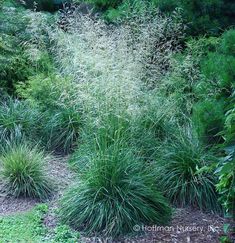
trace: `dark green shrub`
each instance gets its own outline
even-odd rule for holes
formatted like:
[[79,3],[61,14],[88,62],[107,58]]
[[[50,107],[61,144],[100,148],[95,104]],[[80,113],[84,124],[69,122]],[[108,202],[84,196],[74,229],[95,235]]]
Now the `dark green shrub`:
[[[16,86],[21,82],[26,82],[29,78],[37,73],[47,73],[52,71],[52,62],[47,51],[49,45],[48,37],[45,29],[48,29],[44,26],[49,26],[49,21],[52,19],[49,14],[37,14],[27,10],[17,4],[13,0],[12,4],[8,4],[8,1],[4,1],[2,9],[0,12],[0,83],[0,89],[11,95],[15,95]],[[40,48],[38,47],[40,42]]]
[[101,234],[115,236],[126,233],[133,232],[133,226],[137,224],[142,225],[159,224],[159,225],[167,223],[171,214],[171,210],[163,197],[158,191],[155,185],[155,178],[150,169],[135,157],[129,147],[125,147],[125,141],[121,138],[114,140],[114,143],[105,148],[95,149],[100,144],[96,144],[90,159],[91,163],[89,168],[81,177],[78,183],[66,193],[62,201],[60,212],[61,217],[63,222],[77,228],[83,228],[88,233],[97,232]]
[[[232,106],[234,107],[231,107],[225,115],[226,115],[224,136],[226,145],[233,144],[235,143],[235,105]],[[234,97],[235,99],[235,94]]]
[[219,133],[223,130],[225,117],[224,116],[224,103],[223,101],[215,100],[205,100],[194,105],[193,114],[193,122],[199,137],[205,144],[214,144],[225,141],[223,139]]
[[224,33],[221,38],[221,46],[220,48],[223,53],[227,55],[234,55],[235,57],[235,30],[233,29],[231,29],[225,32]]
[[217,195],[215,187],[216,179],[213,173],[213,167],[215,167],[216,158],[208,151],[203,148],[197,138],[193,136],[190,130],[186,130],[185,134],[181,132],[164,148],[163,148],[161,160],[157,164],[157,180],[165,195],[175,204],[182,207],[189,205],[206,211],[220,211],[220,207],[217,202]]
[[218,35],[221,31],[223,29],[234,24],[235,4],[230,0],[206,0],[202,1],[194,0],[190,1],[186,0],[153,0],[149,1],[143,0],[130,0],[121,2],[116,1],[118,5],[110,5],[111,9],[106,12],[107,19],[113,21],[125,17],[130,16],[134,13],[138,14],[146,7],[150,9],[155,9],[159,8],[161,12],[165,14],[170,15],[178,8],[182,9],[182,15],[185,22],[188,26],[187,32],[191,35],[195,36],[203,34]]
[[[36,9],[38,11],[47,11],[51,12],[55,11],[55,0],[25,0],[23,5],[27,7],[27,8]],[[61,2],[63,1],[58,1]]]
[[2,34],[0,38],[0,88],[10,94],[13,94],[15,91],[15,85],[20,82],[24,82],[30,75],[33,75],[34,71],[33,67],[30,64],[30,62],[28,58],[20,47],[18,46],[19,44],[16,38],[9,35]]
[[216,92],[215,95],[229,97],[232,93],[232,86],[234,86],[235,70],[235,57],[214,52],[215,53],[208,53],[207,57],[202,61],[201,66],[201,70],[202,72],[205,76],[215,92]]
[[36,147],[32,148],[30,146],[23,144],[13,145],[4,152],[0,159],[1,163],[0,165],[1,169],[1,175],[5,188],[6,192],[16,197],[21,197],[19,196],[28,197],[32,197],[36,198],[43,199],[47,198],[52,191],[52,183],[47,174],[46,167],[45,169],[46,163],[43,153],[39,151]]
[[[189,34],[194,36],[204,34],[214,35],[218,35],[221,29],[234,23],[233,19],[227,17],[227,11],[231,6],[224,4],[229,1],[225,0],[208,0],[200,1],[194,0],[190,1],[184,0],[177,1],[167,0],[158,0],[158,5],[162,11],[167,13],[171,13],[175,6],[176,7],[181,8],[183,16],[185,20],[189,27],[187,31]],[[170,8],[168,7],[170,3]]]
[[116,7],[124,1],[122,0],[87,0],[86,2],[94,4],[96,6],[101,9],[105,9],[114,8]]

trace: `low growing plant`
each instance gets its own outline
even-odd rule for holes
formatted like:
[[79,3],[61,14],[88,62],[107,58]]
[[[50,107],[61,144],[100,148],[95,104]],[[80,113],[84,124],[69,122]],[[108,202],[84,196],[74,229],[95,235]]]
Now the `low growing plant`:
[[165,196],[169,198],[173,203],[179,206],[184,207],[189,205],[200,209],[204,211],[209,211],[220,212],[220,206],[217,201],[218,197],[215,186],[216,182],[216,178],[213,173],[213,170],[215,166],[216,158],[208,151],[206,151],[197,138],[190,130],[186,129],[186,131],[178,133],[173,141],[170,141],[162,151],[162,156],[157,164],[157,181],[165,193]]
[[16,197],[21,197],[19,196],[27,197],[31,197],[35,198],[44,199],[48,197],[51,193],[53,189],[52,182],[47,173],[46,168],[46,161],[43,152],[39,151],[36,147],[32,148],[28,145],[22,143],[18,145],[13,145],[6,150],[1,157],[0,162],[1,170],[0,174],[3,181],[4,187],[7,193]]

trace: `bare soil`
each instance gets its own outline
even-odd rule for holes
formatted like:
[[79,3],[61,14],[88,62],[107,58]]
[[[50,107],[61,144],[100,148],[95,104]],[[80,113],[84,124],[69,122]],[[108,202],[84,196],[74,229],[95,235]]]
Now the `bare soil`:
[[117,239],[118,240],[100,238],[96,237],[91,238],[85,237],[82,238],[82,242],[91,243],[101,242],[114,243],[161,243],[165,242],[176,243],[220,243],[219,239],[223,234],[223,226],[227,221],[227,220],[217,215],[211,214],[207,214],[203,213],[198,210],[193,210],[189,208],[179,208],[175,210],[171,224],[171,225],[163,227],[151,226],[145,226],[143,227],[135,226],[133,231],[139,232],[136,236]]

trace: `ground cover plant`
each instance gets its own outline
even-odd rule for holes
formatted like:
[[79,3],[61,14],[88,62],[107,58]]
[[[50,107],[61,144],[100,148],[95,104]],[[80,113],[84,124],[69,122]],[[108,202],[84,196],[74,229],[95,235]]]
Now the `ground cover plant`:
[[[88,242],[93,240],[122,242],[128,240],[135,242],[146,241],[155,237],[164,242],[166,238],[185,243],[189,239],[196,242],[211,239],[207,242],[232,242],[235,202],[234,148],[235,140],[234,92],[235,84],[235,31],[233,27],[233,2],[224,0],[199,2],[154,0],[102,1],[98,0],[78,1],[73,6],[70,1],[63,9],[56,11],[62,2],[44,1],[10,1],[0,1],[0,113],[0,233],[5,241]],[[179,232],[175,238],[168,232],[137,232],[155,226],[161,227],[178,224],[209,224],[213,218],[219,231],[204,231],[197,234]],[[41,200],[45,200],[47,205],[33,207]],[[17,225],[27,228],[25,233],[19,232],[22,228]],[[28,209],[28,212],[14,213]]]
[[41,204],[31,211],[24,213],[25,214],[12,215],[5,217],[1,217],[0,220],[0,232],[1,240],[4,242],[17,242],[19,239],[26,242],[31,241],[37,242],[42,240],[42,236],[45,229],[43,228],[42,221],[43,217],[46,213],[47,209],[46,205]]

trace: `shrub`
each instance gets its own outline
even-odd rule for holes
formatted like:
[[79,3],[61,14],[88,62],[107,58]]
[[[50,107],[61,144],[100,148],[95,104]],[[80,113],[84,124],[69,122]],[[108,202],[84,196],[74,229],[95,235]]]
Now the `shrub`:
[[215,95],[228,97],[231,95],[232,91],[233,82],[235,74],[234,70],[235,64],[235,58],[232,56],[225,55],[218,53],[214,52],[216,53],[209,53],[206,58],[202,60],[201,67],[202,72],[211,84],[212,88],[213,86],[215,91]]
[[72,86],[72,82],[68,79],[63,78],[58,75],[54,74],[50,74],[49,76],[43,74],[39,74],[39,75],[32,77],[25,83],[21,84],[17,86],[17,91],[20,96],[30,101],[32,105],[38,106],[43,112],[48,110],[52,111],[57,110],[64,108],[64,106],[68,105],[70,100],[73,96],[75,94],[74,90],[75,86]]
[[31,63],[23,51],[18,45],[19,44],[15,37],[8,35],[3,34],[0,38],[0,81],[1,89],[2,89],[10,94],[14,94],[15,90],[15,86],[17,83],[25,81],[28,77],[28,76],[32,75],[34,71],[32,67],[29,64]]
[[226,112],[225,117],[225,125],[223,135],[224,133],[225,143],[226,145],[230,145],[234,144],[235,140],[235,107],[234,103],[235,99],[235,93],[234,93],[232,98],[231,99],[231,107],[228,108],[230,109]]
[[114,8],[118,6],[121,2],[122,3],[123,0],[88,0],[87,2],[94,4],[99,8],[104,9]]
[[134,13],[140,14],[146,6],[149,10],[159,8],[161,12],[165,14],[170,15],[178,8],[182,9],[182,14],[184,21],[188,24],[189,28],[187,30],[188,34],[195,36],[205,34],[213,35],[217,35],[226,27],[234,25],[234,18],[233,20],[235,5],[231,0],[208,0],[200,1],[194,0],[190,1],[184,0],[152,0],[148,1],[144,0],[128,0],[126,1],[122,1],[120,2],[116,1],[118,5],[116,6],[111,6],[105,13],[109,20],[114,20],[129,16],[130,16]]
[[182,207],[189,205],[200,208],[201,210],[210,211],[220,211],[220,207],[217,202],[217,196],[215,186],[216,180],[213,174],[213,168],[215,165],[216,159],[211,153],[203,148],[197,138],[187,129],[186,132],[178,134],[174,140],[163,148],[161,161],[157,162],[157,171],[158,177],[157,177],[159,185],[163,188],[166,196],[175,204]]
[[[16,84],[27,81],[29,77],[39,72],[48,73],[52,68],[52,64],[47,52],[48,42],[47,43],[48,37],[46,33],[49,25],[50,16],[44,14],[34,13],[23,8],[15,4],[8,6],[7,2],[3,3],[3,8],[0,12],[0,35],[0,87],[6,92],[12,95],[15,95]],[[40,52],[38,47],[40,42]]]
[[52,12],[55,11],[55,7],[54,2],[56,1],[52,0],[25,0],[23,4],[25,6],[28,8],[35,9],[38,11],[48,11]]
[[221,142],[223,142],[223,138],[219,134],[223,129],[225,117],[224,116],[224,103],[223,101],[211,100],[204,100],[206,101],[199,102],[194,106],[193,115],[193,121],[197,132],[200,139],[206,144],[215,144]]
[[1,174],[6,192],[16,197],[21,197],[19,196],[27,197],[31,197],[36,198],[43,199],[47,198],[52,191],[52,183],[47,174],[46,169],[46,161],[42,152],[39,151],[36,147],[32,148],[24,143],[19,145],[13,145],[4,152],[1,158]]
[[[78,183],[66,193],[62,201],[60,212],[63,222],[67,223],[76,228],[80,228],[84,226],[85,232],[90,233],[97,232],[102,234],[116,236],[133,231],[133,225],[164,224],[168,222],[171,214],[171,210],[162,195],[158,192],[154,182],[155,178],[148,167],[144,166],[141,161],[134,157],[130,148],[125,148],[123,139],[116,139],[114,143],[105,149],[96,149],[91,158],[91,164],[88,171],[83,175]],[[99,146],[97,143],[95,146]]]
[[230,29],[230,30],[224,32],[221,38],[221,46],[220,48],[223,53],[227,55],[234,55],[235,57],[235,31],[234,29]]

